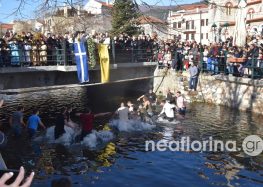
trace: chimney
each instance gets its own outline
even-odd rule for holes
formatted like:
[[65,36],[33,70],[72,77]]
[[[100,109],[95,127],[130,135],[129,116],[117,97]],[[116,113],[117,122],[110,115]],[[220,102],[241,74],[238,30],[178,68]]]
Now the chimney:
[[68,7],[66,3],[64,3],[64,17],[68,17]]
[[109,0],[106,0],[106,4],[109,5]]

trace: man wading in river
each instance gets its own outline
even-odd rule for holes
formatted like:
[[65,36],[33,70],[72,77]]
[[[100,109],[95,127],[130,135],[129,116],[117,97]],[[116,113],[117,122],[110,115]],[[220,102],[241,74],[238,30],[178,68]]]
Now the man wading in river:
[[176,94],[177,100],[177,110],[180,116],[181,115],[184,119],[186,112],[186,106],[184,97],[182,96],[180,91],[179,90]]
[[120,106],[116,112],[117,116],[118,114],[119,120],[124,121],[128,121],[129,119],[129,109],[125,106],[126,105],[122,102]]
[[68,108],[63,107],[58,115],[57,114],[56,120],[54,132],[54,136],[55,140],[62,136],[65,132],[64,128],[66,120],[66,114],[65,116],[67,109]]
[[174,115],[174,108],[177,107],[173,104],[170,104],[170,101],[168,100],[164,101],[162,101],[161,104],[162,107],[163,105],[163,108],[161,112],[158,116],[159,117],[163,117],[163,118],[168,120],[169,121],[173,121],[175,116]]
[[141,96],[136,100],[139,101],[145,97],[147,97],[149,101],[153,104],[154,103],[156,103],[156,98],[157,100],[156,94],[152,91],[154,90],[150,89],[149,92]]
[[17,109],[10,118],[9,122],[13,132],[16,137],[20,137],[22,132],[22,127],[26,127],[26,125],[23,120],[23,116],[24,108],[23,106],[19,106]]
[[80,121],[82,129],[81,135],[75,139],[78,141],[78,140],[81,141],[85,138],[84,137],[91,133],[93,129],[93,123],[95,118],[105,116],[111,114],[111,112],[95,114],[92,113],[91,109],[87,108],[89,109],[86,109],[86,113],[78,113],[75,115],[80,117]]
[[33,114],[29,117],[28,122],[28,128],[29,138],[32,139],[35,135],[39,125],[44,129],[46,129],[45,125],[42,122],[39,116],[38,117],[39,113],[39,110],[35,109],[33,112]]

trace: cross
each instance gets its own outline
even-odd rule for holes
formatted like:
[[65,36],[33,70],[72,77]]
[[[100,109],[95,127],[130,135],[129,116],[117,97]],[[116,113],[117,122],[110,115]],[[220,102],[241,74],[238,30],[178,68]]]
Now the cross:
[[75,55],[80,57],[80,61],[81,71],[82,82],[85,82],[84,77],[84,69],[83,62],[84,64],[83,60],[83,56],[86,56],[86,52],[83,52],[81,51],[80,42],[77,43],[78,49],[78,53],[75,53]]

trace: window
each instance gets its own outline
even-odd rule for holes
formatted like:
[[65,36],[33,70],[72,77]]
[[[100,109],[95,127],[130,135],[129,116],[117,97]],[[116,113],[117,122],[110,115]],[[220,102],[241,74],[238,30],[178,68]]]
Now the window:
[[203,39],[203,33],[201,33],[201,39]]
[[190,25],[189,21],[186,21],[186,30],[189,30],[190,29]]
[[194,29],[195,28],[194,25],[194,20],[192,20],[191,25],[192,27],[190,28]]
[[181,22],[178,22],[178,26],[177,24],[178,28],[181,28]]
[[208,39],[208,33],[206,33],[206,39]]
[[208,19],[206,19],[206,26],[208,26]]
[[195,34],[191,34],[191,40],[195,40]]
[[189,40],[189,34],[186,34],[186,40]]
[[253,8],[251,8],[249,9],[247,15],[248,13],[248,19],[253,19],[254,14],[255,12]]
[[177,22],[174,22],[173,24],[173,28],[175,28],[176,30],[177,26]]
[[203,19],[201,19],[201,26],[205,26],[205,20]]
[[226,9],[226,15],[231,15],[231,10],[233,6],[231,2],[229,2],[225,5]]

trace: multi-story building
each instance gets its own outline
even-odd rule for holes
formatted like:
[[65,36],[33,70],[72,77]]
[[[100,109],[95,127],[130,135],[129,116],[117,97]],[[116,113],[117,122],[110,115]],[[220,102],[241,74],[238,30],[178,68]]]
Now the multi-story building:
[[96,0],[90,0],[84,5],[77,5],[73,7],[65,5],[56,10],[54,13],[50,13],[46,15],[44,19],[45,20],[45,24],[44,33],[52,32],[50,33],[56,33],[73,32],[79,30],[90,32],[94,30],[100,32],[105,32],[111,30],[111,20],[110,11],[113,5],[109,3],[109,1],[104,2]]
[[[235,29],[236,20],[236,16],[238,8],[238,4],[241,0],[210,0],[209,3],[194,4],[188,5],[179,6],[176,11],[171,11],[168,20],[170,26],[169,33],[171,38],[180,36],[184,40],[195,40],[198,42],[206,43],[210,43],[216,41],[224,41],[228,38],[234,35]],[[246,15],[246,19],[247,31],[248,35],[261,35],[263,32],[263,0],[246,0],[247,5],[245,9]]]
[[170,27],[169,30],[170,39],[176,39],[178,38],[184,41],[194,40],[198,42],[207,43],[209,42],[209,35],[210,31],[209,24],[212,20],[209,20],[209,10],[208,5],[204,4],[192,4],[188,5],[185,5],[179,6],[177,10],[175,11],[170,11],[168,18],[168,23]]

